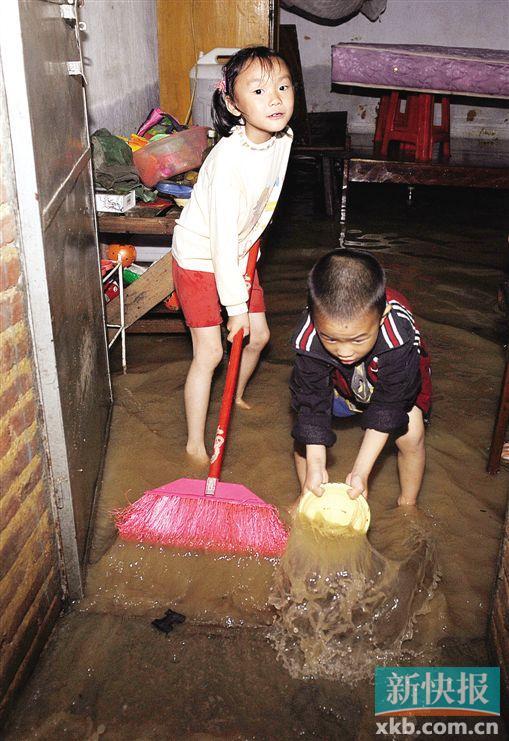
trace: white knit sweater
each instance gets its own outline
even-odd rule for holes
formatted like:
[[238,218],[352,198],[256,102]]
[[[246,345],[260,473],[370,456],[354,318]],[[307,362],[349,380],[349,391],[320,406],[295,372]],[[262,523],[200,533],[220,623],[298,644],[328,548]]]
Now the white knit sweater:
[[202,167],[191,197],[176,223],[172,246],[173,257],[181,268],[214,273],[219,297],[230,316],[246,313],[248,295],[243,276],[246,271],[248,250],[260,236],[270,221],[279,197],[286,171],[293,135],[289,128],[261,144],[254,144],[246,137],[244,126],[236,126],[229,137],[222,138],[210,153]]

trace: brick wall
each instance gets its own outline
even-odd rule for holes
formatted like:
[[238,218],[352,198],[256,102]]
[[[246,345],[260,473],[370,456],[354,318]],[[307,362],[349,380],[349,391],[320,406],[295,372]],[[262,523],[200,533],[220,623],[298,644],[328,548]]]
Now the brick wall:
[[17,206],[3,80],[0,69],[0,403],[0,656],[0,722],[10,701],[29,673],[52,628],[61,608],[61,586],[56,531],[49,491],[45,476],[46,462],[41,436],[39,403],[36,390],[30,330],[27,318],[26,294],[20,255]]

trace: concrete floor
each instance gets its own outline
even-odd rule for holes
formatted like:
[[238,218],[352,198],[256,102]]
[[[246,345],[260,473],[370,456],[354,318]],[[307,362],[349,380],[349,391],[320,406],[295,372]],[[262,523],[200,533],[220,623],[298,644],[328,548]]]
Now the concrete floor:
[[[182,388],[191,351],[186,337],[135,336],[128,339],[128,375],[115,375],[116,400],[101,497],[97,511],[85,599],[60,620],[32,678],[12,712],[4,734],[5,739],[298,739],[369,739],[375,732],[371,681],[356,686],[319,679],[290,679],[265,638],[273,616],[267,604],[274,564],[250,559],[223,559],[117,542],[110,511],[149,488],[187,474],[205,475],[189,467],[183,457]],[[491,479],[484,471],[503,365],[502,345],[506,328],[496,305],[497,287],[509,262],[507,197],[498,192],[416,188],[413,208],[406,207],[404,186],[351,186],[348,243],[373,250],[387,270],[389,283],[408,296],[432,352],[435,391],[432,424],[427,434],[428,466],[419,506],[436,538],[442,581],[427,614],[418,620],[412,646],[432,648],[431,664],[481,665],[488,662],[483,641],[507,496],[508,470]],[[235,414],[224,477],[244,484],[284,509],[298,494],[292,465],[287,383],[292,360],[289,336],[305,300],[304,283],[308,270],[319,255],[337,245],[337,226],[317,213],[314,205],[319,195],[312,169],[291,169],[264,261],[262,280],[266,290],[272,342],[246,396],[254,405],[253,412]],[[370,492],[373,523],[370,538],[381,553],[387,545],[378,524],[393,509],[398,494],[394,453],[388,448],[377,467]],[[361,438],[358,428],[349,422],[331,459],[331,478],[342,481]],[[188,621],[166,637],[151,627],[150,620],[170,607],[187,615]],[[211,435],[221,390],[221,373],[215,385],[211,412]]]

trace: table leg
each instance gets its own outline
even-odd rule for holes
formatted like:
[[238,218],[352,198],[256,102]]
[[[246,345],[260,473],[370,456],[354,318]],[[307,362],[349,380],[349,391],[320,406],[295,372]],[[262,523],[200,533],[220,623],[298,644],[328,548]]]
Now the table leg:
[[374,153],[377,154],[380,150],[382,146],[384,133],[387,123],[387,119],[390,95],[389,93],[382,93],[379,103],[374,140]]
[[500,459],[509,421],[509,356],[505,368],[499,404],[490,448],[487,469],[488,473],[492,475],[496,474],[499,470],[500,466]]
[[339,238],[340,248],[345,248],[346,234],[346,217],[349,176],[350,164],[348,157],[343,160],[342,177],[341,194],[340,217],[340,236]]
[[432,157],[433,143],[432,138],[433,122],[434,100],[435,95],[424,93],[419,95],[418,124],[416,147],[416,161],[431,161]]
[[323,183],[325,202],[325,208],[327,216],[332,217],[334,213],[334,163],[332,158],[324,155],[321,158],[321,164]]

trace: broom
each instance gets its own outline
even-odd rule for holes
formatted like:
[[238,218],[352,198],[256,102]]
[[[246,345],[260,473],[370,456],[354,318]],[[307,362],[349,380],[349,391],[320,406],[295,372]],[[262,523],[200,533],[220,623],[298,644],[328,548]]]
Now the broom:
[[[182,478],[153,490],[145,492],[141,498],[126,508],[115,513],[116,526],[123,539],[181,548],[200,549],[226,553],[257,554],[264,556],[277,556],[282,554],[289,534],[280,519],[276,508],[261,499],[243,485],[219,481],[233,401],[237,383],[242,352],[243,330],[239,330],[233,339],[208,477],[206,481]],[[259,240],[250,249],[245,279],[250,296],[259,250]]]

